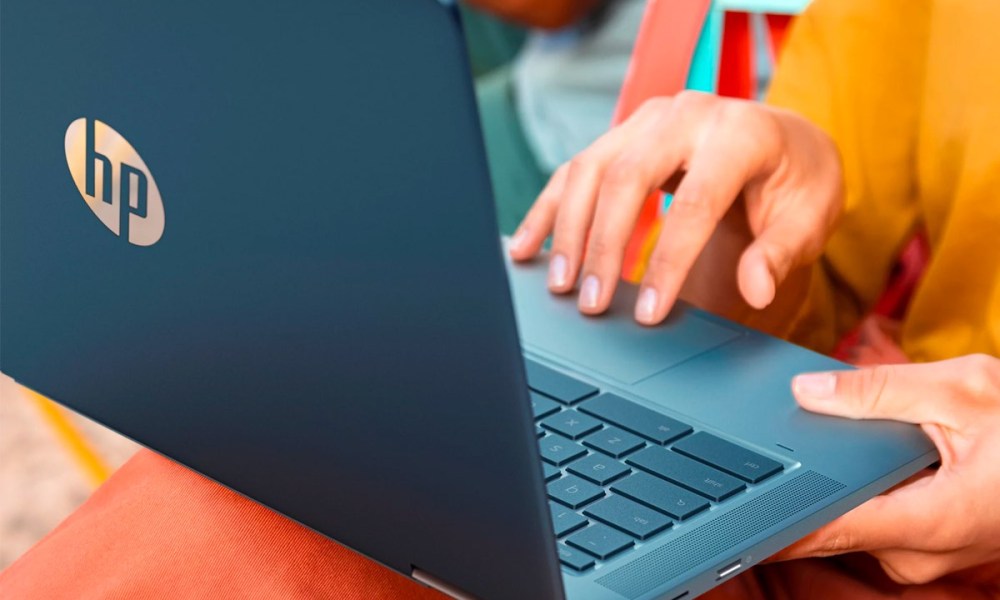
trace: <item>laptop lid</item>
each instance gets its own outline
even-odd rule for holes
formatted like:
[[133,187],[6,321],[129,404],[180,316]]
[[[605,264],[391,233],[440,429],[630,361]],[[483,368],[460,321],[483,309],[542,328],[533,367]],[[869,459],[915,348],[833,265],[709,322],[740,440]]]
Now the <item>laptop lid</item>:
[[0,368],[19,381],[407,575],[416,568],[476,595],[502,598],[562,596],[509,292],[501,257],[484,156],[480,136],[465,51],[455,11],[434,0],[150,2],[7,1],[2,7],[2,223],[0,227]]

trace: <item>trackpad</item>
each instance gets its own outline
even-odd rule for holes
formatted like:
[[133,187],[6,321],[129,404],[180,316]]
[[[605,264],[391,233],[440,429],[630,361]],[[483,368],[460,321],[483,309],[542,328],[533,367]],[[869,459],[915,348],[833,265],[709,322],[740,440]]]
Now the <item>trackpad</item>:
[[547,291],[545,261],[540,260],[528,265],[508,265],[522,343],[533,350],[573,363],[582,370],[592,370],[625,384],[634,384],[700,354],[722,345],[742,335],[739,329],[703,318],[697,311],[681,306],[675,309],[662,326],[651,328],[640,326],[632,318],[636,292],[635,287],[626,285],[620,287],[612,306],[607,314],[594,318],[584,316],[577,310],[576,295],[554,296]]

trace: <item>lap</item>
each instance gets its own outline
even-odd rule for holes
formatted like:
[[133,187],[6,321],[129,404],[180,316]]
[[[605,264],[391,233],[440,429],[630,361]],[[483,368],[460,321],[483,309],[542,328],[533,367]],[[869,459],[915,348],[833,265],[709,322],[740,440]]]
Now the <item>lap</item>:
[[[436,599],[442,596],[153,452],[141,451],[115,474],[79,510],[0,575],[0,597],[34,598],[191,597],[387,599],[394,598]],[[864,600],[899,598],[910,600],[989,597],[970,588],[944,583],[905,588],[888,581],[874,563],[862,556],[838,560],[812,560],[761,566],[708,594],[708,600],[816,599],[853,598]]]
[[222,486],[149,451],[140,451],[77,511],[0,576],[0,597],[17,598],[197,597],[364,599],[368,598],[442,598],[437,594]]

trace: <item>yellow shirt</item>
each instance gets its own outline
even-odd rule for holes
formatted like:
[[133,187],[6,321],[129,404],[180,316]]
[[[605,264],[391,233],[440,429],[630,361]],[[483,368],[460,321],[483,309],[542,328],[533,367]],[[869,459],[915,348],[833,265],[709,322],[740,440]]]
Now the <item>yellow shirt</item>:
[[902,330],[901,347],[915,361],[933,360],[977,352],[1000,355],[1000,0],[817,0],[793,26],[768,101],[801,113],[833,136],[843,157],[847,190],[847,209],[815,272],[806,311],[791,334],[796,341],[826,352],[870,308],[884,287],[890,269],[902,247],[919,227],[926,228],[934,256],[913,298]]

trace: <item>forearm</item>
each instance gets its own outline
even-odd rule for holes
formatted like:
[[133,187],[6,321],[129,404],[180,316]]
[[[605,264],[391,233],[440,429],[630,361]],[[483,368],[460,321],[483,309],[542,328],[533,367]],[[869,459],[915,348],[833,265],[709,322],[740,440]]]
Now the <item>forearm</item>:
[[572,24],[590,13],[602,0],[466,0],[468,4],[526,26],[549,29],[556,29]]

